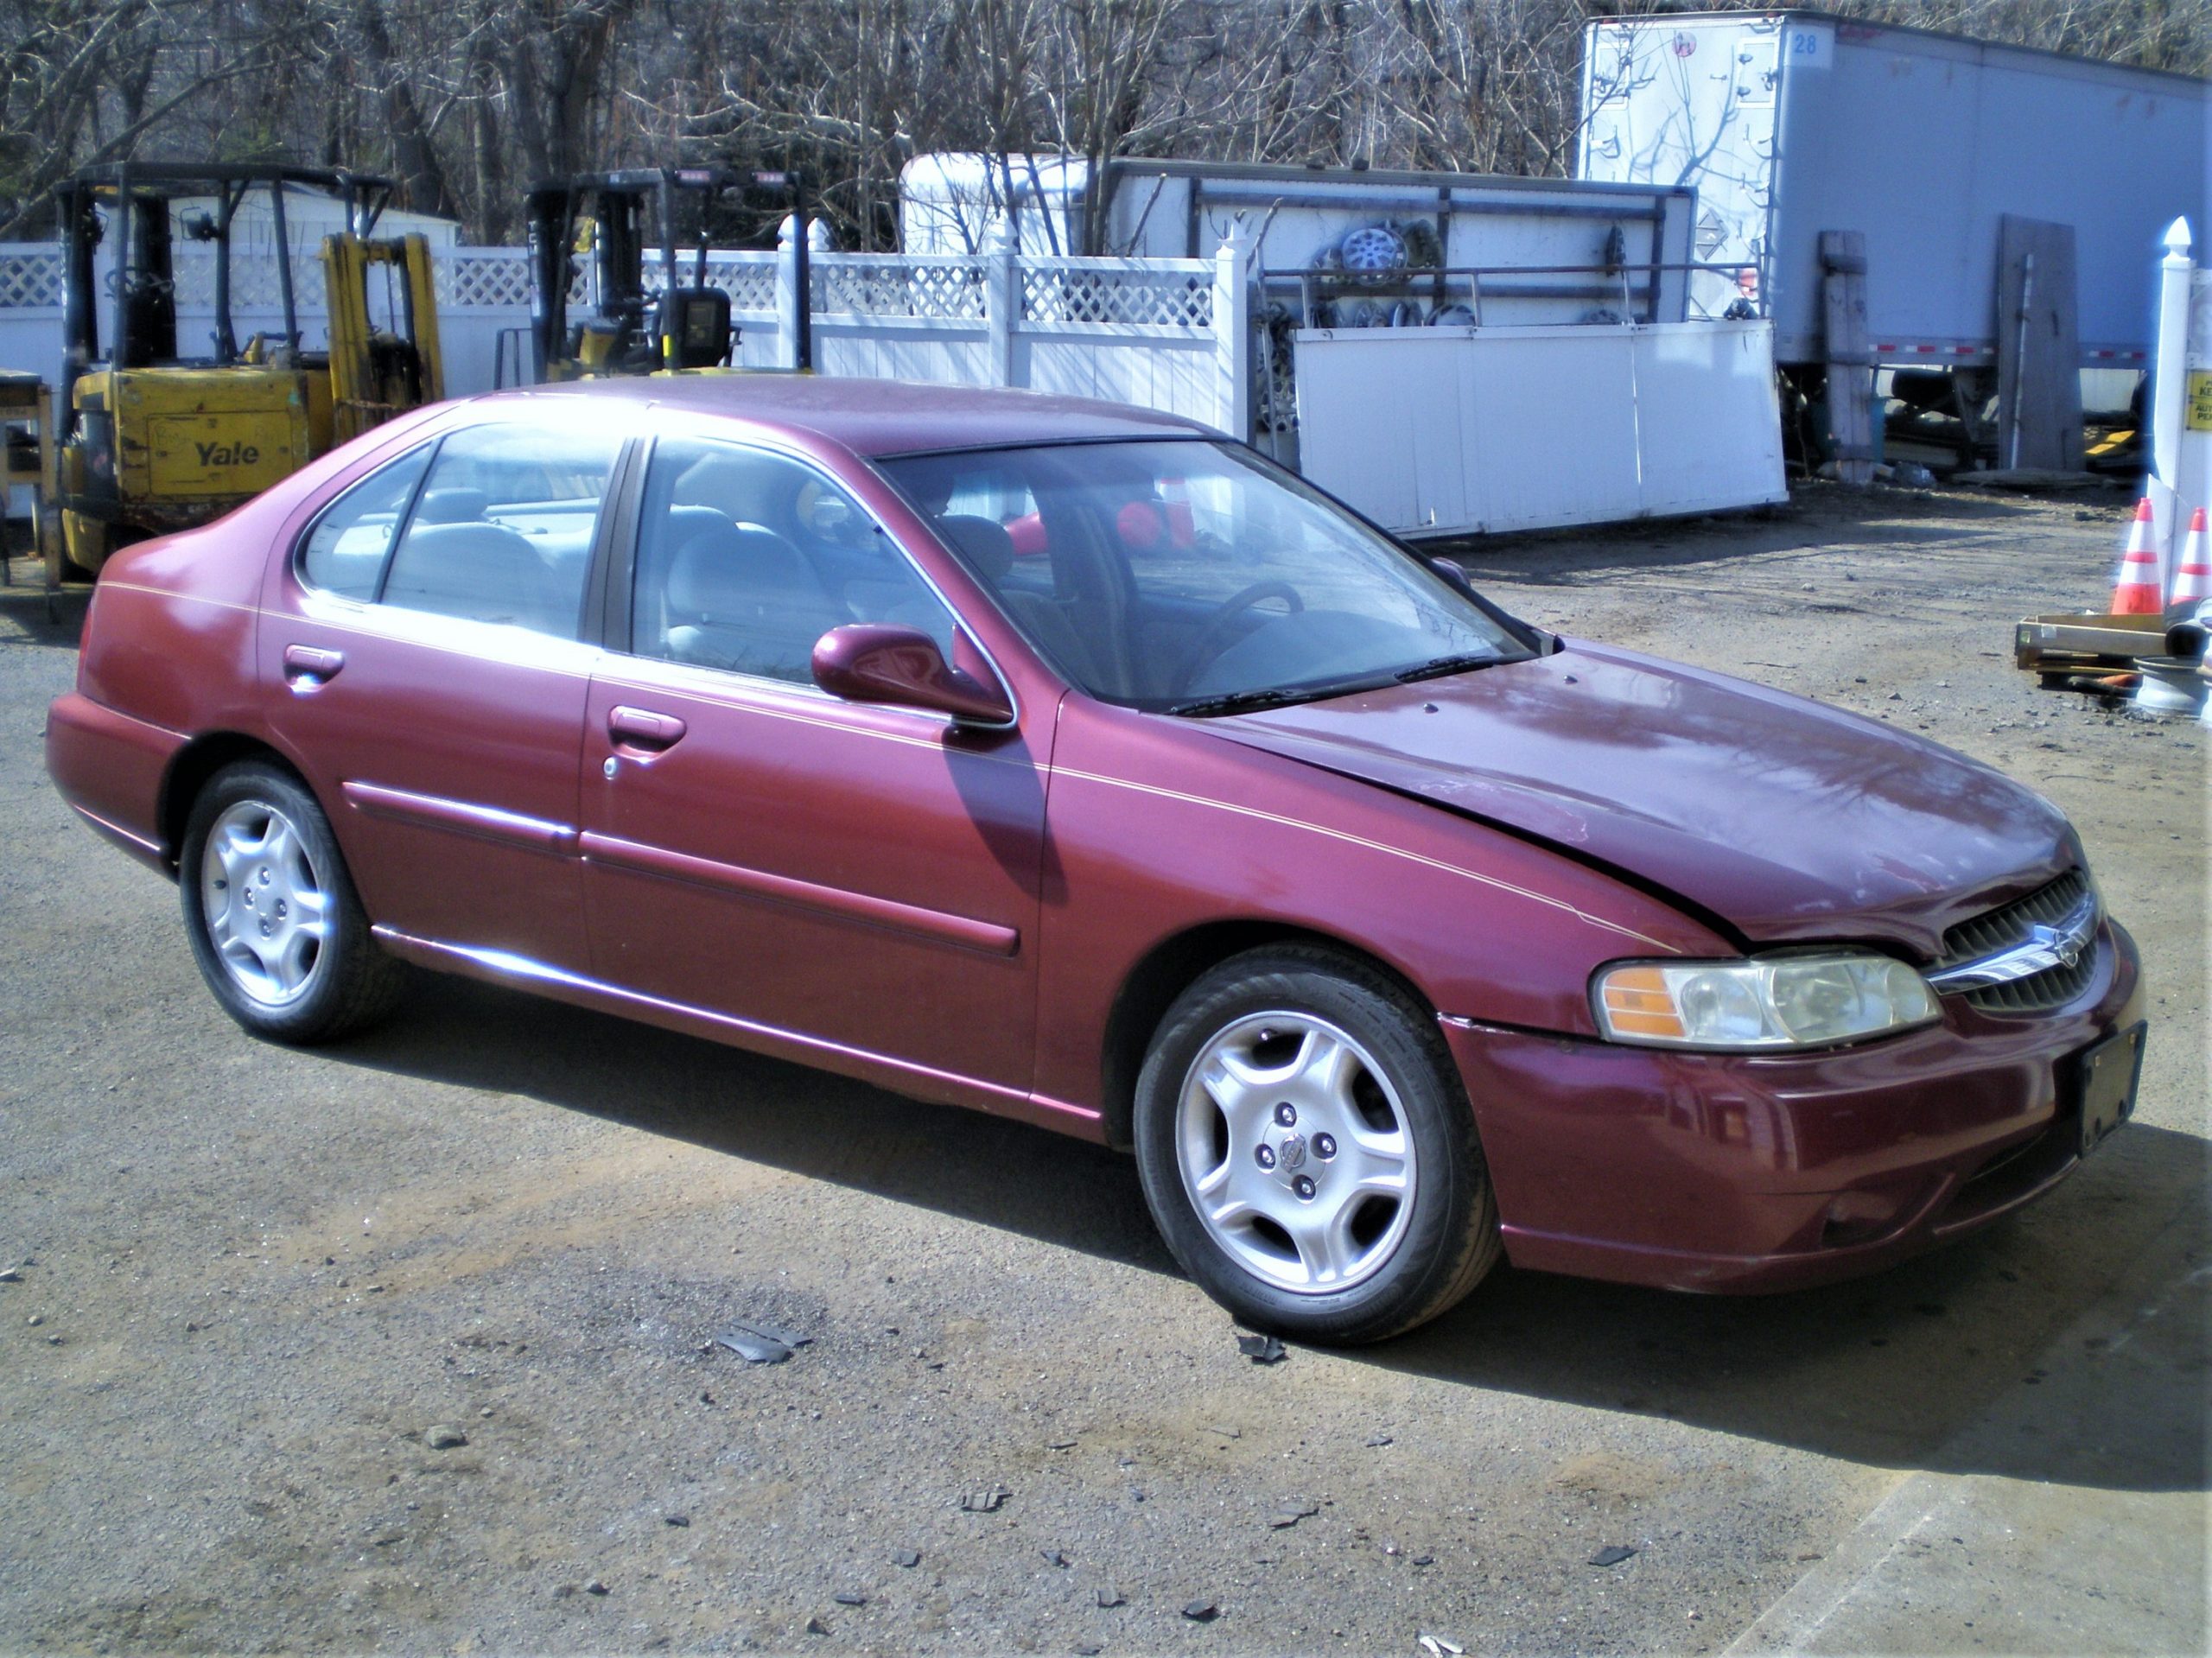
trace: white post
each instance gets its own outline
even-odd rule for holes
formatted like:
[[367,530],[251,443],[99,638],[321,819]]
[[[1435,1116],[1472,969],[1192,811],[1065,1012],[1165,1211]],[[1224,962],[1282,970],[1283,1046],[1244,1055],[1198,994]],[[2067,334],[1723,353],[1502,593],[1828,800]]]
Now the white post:
[[2190,305],[2192,273],[2190,228],[2185,218],[2177,218],[2163,238],[2166,253],[2162,262],[2156,354],[2151,395],[2151,467],[2145,492],[2152,499],[2161,588],[2168,588],[2174,562],[2172,549],[2179,539],[2177,505],[2184,412]]
[[1216,253],[1212,292],[1212,322],[1215,343],[1217,402],[1220,424],[1233,438],[1248,442],[1253,438],[1250,287],[1247,270],[1253,244],[1242,223],[1237,223]]
[[779,233],[775,290],[780,353],[784,367],[795,369],[798,365],[798,355],[801,306],[806,298],[800,294],[798,265],[799,227],[797,214],[787,214],[781,222]]
[[988,332],[988,359],[992,384],[1001,387],[1015,386],[1014,334],[1020,325],[1022,291],[1011,224],[1003,219],[992,226],[987,236],[983,257],[985,264],[985,311]]

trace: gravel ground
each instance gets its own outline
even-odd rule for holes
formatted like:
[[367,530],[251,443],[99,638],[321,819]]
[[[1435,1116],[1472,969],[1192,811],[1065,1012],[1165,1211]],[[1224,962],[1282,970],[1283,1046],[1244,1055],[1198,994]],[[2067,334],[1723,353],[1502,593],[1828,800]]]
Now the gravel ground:
[[[1703,1652],[1726,1646],[1914,1469],[2127,1490],[2202,1490],[2202,1377],[2114,1375],[2104,1407],[2171,1428],[2090,1456],[2078,1388],[2033,1390],[2073,1357],[2050,1350],[2087,1313],[2204,1258],[2204,734],[2037,689],[2009,664],[2013,619],[2101,600],[2122,518],[2118,507],[1815,488],[1770,516],[1474,543],[1465,553],[1486,589],[1542,623],[1694,660],[1876,715],[2006,767],[2074,816],[2108,898],[2145,947],[2156,1021],[2137,1120],[2042,1206],[1974,1240],[1859,1284],[1768,1300],[1703,1299],[1503,1271],[1452,1316],[1385,1347],[1254,1365],[1154,1237],[1128,1160],[1071,1141],[474,984],[425,978],[390,1026],[334,1050],[296,1053],[251,1042],[219,1014],[194,974],[170,887],[94,842],[52,794],[39,758],[44,704],[69,683],[81,602],[50,627],[35,600],[0,595],[0,1263],[20,1275],[0,1284],[0,1648],[43,1651],[358,1649],[1413,1652],[1423,1630],[1488,1653]],[[742,1315],[812,1336],[789,1364],[749,1368],[709,1340]]]

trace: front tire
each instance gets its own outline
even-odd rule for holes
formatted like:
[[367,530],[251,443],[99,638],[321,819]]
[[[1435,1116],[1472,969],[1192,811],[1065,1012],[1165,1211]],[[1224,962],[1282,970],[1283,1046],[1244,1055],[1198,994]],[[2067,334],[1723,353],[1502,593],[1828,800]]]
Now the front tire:
[[179,886],[188,937],[201,975],[224,1011],[253,1035],[297,1045],[327,1042],[365,1026],[387,1013],[405,986],[406,969],[377,946],[327,818],[308,791],[294,777],[273,765],[259,761],[232,764],[211,778],[194,802],[181,849]]
[[1379,1340],[1432,1319],[1466,1296],[1501,1255],[1494,1200],[1468,1102],[1431,1015],[1388,976],[1361,961],[1323,949],[1290,945],[1247,952],[1202,975],[1168,1009],[1138,1079],[1133,1124],[1140,1175],[1155,1221],[1175,1257],[1201,1287],[1249,1325],[1287,1336],[1345,1344]]

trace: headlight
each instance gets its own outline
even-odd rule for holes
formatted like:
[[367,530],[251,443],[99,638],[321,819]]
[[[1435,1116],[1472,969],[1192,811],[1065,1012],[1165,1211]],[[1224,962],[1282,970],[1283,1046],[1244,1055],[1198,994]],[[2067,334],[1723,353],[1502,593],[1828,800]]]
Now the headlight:
[[1923,1024],[1939,1017],[1936,998],[1919,973],[1904,962],[1873,952],[1843,951],[1723,962],[1625,962],[1601,970],[1592,981],[1592,1003],[1600,1028],[1608,1039],[1621,1043],[1690,1048],[1771,1050],[1830,1045]]

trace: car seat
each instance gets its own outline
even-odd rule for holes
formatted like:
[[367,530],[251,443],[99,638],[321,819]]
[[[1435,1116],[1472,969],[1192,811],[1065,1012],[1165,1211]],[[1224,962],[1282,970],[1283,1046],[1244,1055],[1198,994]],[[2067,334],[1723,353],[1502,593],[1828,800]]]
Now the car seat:
[[1018,626],[1058,668],[1084,683],[1095,686],[1100,683],[1099,665],[1089,645],[1058,600],[1046,593],[1007,583],[1016,557],[1015,542],[1008,528],[988,518],[958,514],[943,516],[934,520],[941,535],[999,600]]
[[665,652],[673,660],[801,682],[810,681],[812,648],[821,635],[848,619],[789,540],[756,524],[734,524],[710,507],[677,507],[664,520],[671,549],[666,567]]
[[523,626],[564,638],[575,637],[582,597],[580,581],[562,581],[525,537],[500,525],[484,522],[418,523],[410,528],[393,556],[382,596],[385,603],[420,611]]

